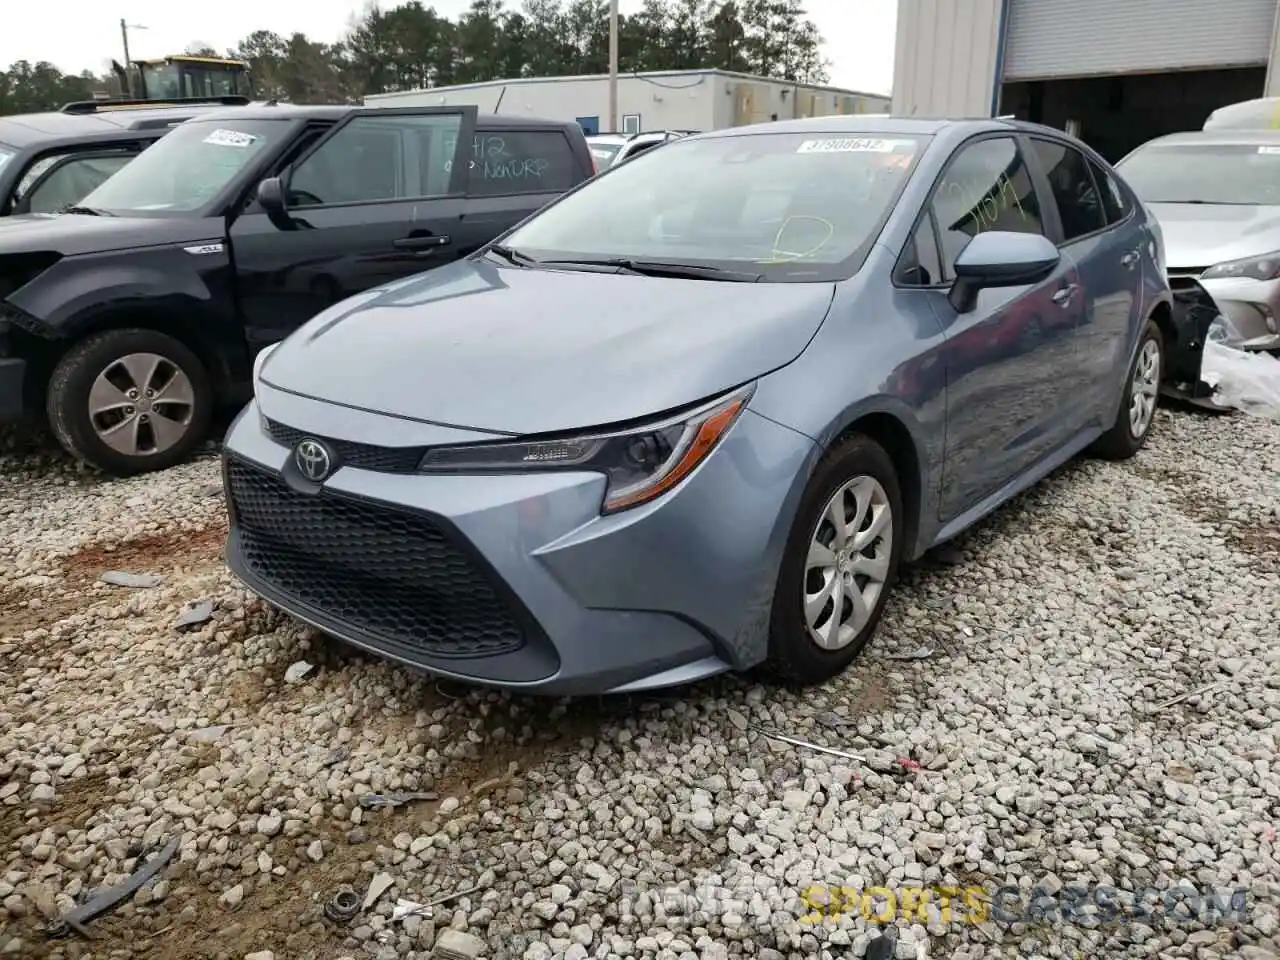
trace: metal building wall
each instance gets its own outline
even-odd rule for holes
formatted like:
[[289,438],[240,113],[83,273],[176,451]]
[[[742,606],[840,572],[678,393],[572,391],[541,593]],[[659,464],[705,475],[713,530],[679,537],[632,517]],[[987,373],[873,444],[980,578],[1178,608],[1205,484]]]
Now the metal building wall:
[[931,117],[991,117],[996,105],[996,77],[1000,71],[1003,8],[1008,0],[899,0],[895,56],[892,112],[896,115]]

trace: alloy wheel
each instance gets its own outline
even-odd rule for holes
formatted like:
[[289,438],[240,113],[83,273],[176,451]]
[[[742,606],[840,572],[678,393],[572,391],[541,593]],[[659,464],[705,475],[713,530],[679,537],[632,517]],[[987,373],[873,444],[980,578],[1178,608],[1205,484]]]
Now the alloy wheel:
[[869,621],[881,598],[889,573],[894,533],[892,512],[887,492],[877,480],[869,476],[858,476],[842,485],[828,501],[811,536],[805,568],[803,606],[805,622],[810,637],[820,648],[830,651],[840,650],[854,641]]
[[1153,339],[1147,339],[1141,347],[1135,364],[1130,394],[1129,423],[1131,435],[1136,439],[1143,437],[1150,426],[1157,403],[1160,378],[1161,357],[1159,344]]
[[183,370],[166,357],[153,353],[134,353],[118,358],[100,372],[90,389],[88,401],[90,421],[97,436],[111,449],[128,456],[149,456],[164,452],[177,444],[190,428],[195,411],[195,393],[191,380]]

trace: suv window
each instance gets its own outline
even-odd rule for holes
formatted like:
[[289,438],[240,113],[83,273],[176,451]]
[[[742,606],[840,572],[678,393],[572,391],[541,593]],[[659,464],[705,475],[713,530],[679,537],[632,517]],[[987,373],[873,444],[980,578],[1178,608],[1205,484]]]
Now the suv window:
[[1105,228],[1107,219],[1086,158],[1081,152],[1063,143],[1031,137],[1032,147],[1046,174],[1060,215],[1064,241],[1068,242]]
[[1045,235],[1039,204],[1025,161],[1015,141],[1009,137],[996,137],[963,146],[953,158],[935,190],[930,209],[937,222],[940,239],[944,280],[953,276],[956,258],[976,233],[994,230]]
[[[27,171],[14,194],[15,202],[25,200],[25,210],[35,213],[52,213],[82,200],[111,176],[129,163],[136,155],[131,154],[97,155],[66,159],[67,154],[44,158],[36,163]],[[59,161],[65,161],[42,181],[39,180]]]
[[460,114],[434,114],[426,115],[356,116],[297,165],[288,183],[290,206],[311,206],[438,197],[448,194],[453,152],[461,125]]
[[1127,217],[1130,211],[1130,205],[1114,176],[1094,162],[1090,160],[1090,167],[1095,182],[1099,188],[1103,208],[1108,224],[1114,224],[1119,222]]
[[542,131],[479,131],[475,136],[468,191],[473,196],[496,196],[525,193],[565,192],[578,182],[578,163],[565,136],[560,131]]

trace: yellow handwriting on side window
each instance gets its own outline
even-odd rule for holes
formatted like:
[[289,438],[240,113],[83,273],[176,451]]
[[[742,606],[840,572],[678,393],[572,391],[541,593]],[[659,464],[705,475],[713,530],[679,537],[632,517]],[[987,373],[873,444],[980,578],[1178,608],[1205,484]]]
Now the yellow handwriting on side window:
[[1007,175],[1001,174],[993,184],[979,186],[979,181],[971,180],[949,179],[943,183],[943,196],[948,204],[955,203],[956,221],[970,221],[971,227],[963,232],[976,233],[996,228],[1010,211],[1015,211],[1022,221],[1031,220],[1021,202],[1018,191]]

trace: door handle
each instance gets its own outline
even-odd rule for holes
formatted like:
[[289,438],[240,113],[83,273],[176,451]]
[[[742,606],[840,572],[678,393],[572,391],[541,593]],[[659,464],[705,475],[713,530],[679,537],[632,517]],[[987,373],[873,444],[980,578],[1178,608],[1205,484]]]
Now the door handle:
[[1073,299],[1077,288],[1075,284],[1069,284],[1059,289],[1051,296],[1054,303],[1061,307],[1068,307]]
[[1123,266],[1128,269],[1133,269],[1139,259],[1140,255],[1138,251],[1129,251],[1122,256],[1120,261]]
[[452,239],[448,236],[438,235],[401,238],[395,241],[393,245],[396,249],[409,250],[426,250],[449,245]]

